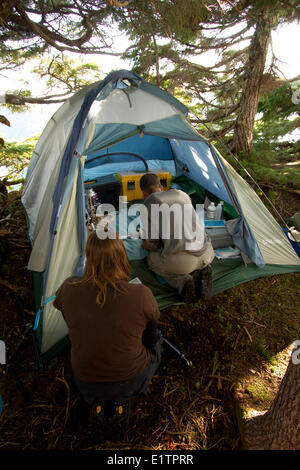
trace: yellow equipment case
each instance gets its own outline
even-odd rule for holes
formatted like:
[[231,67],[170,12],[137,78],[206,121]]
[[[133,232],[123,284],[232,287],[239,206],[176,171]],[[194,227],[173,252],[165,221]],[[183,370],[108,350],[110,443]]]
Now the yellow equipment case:
[[[133,172],[122,172],[115,174],[116,179],[120,182],[121,186],[121,196],[127,196],[127,201],[143,199],[143,195],[139,184],[141,177],[147,172],[141,172],[137,173]],[[164,170],[152,170],[149,172],[156,174],[159,178],[162,186],[164,190],[170,189],[170,184],[172,176],[170,173]]]

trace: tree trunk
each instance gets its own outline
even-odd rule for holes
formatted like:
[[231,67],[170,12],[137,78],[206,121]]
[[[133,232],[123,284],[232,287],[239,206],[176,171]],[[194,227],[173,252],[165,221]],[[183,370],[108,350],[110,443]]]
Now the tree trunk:
[[249,450],[300,450],[300,376],[300,365],[291,360],[296,357],[293,352],[288,367],[280,385],[278,392],[269,410],[263,415],[253,418],[246,423],[243,437],[244,443],[244,447]]
[[271,36],[271,32],[273,24],[272,18],[263,11],[256,22],[256,29],[250,45],[248,61],[245,68],[245,80],[242,94],[240,102],[238,115],[235,124],[232,149],[235,153],[243,152],[248,153],[252,151],[252,145],[254,121],[257,110],[260,89],[269,45]]

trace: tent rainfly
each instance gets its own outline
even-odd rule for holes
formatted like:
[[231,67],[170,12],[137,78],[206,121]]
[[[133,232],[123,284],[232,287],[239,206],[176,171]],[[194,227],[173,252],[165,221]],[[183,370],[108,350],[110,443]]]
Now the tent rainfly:
[[[300,271],[300,259],[285,233],[250,186],[233,168],[212,145],[199,135],[187,119],[188,109],[170,94],[149,83],[133,72],[123,70],[110,73],[104,80],[85,87],[64,103],[51,118],[37,142],[27,173],[22,199],[27,216],[29,237],[32,249],[28,267],[33,273],[37,313],[34,328],[38,337],[41,354],[49,358],[68,342],[68,329],[61,314],[52,304],[57,289],[68,276],[82,274],[84,265],[84,250],[87,232],[86,224],[85,185],[88,181],[125,171],[139,172],[145,170],[143,160],[150,170],[164,169],[173,176],[172,181],[184,181],[184,188],[199,188],[214,201],[222,201],[235,215],[235,224],[231,235],[235,246],[239,249],[242,256],[231,259],[215,259],[213,263],[214,294],[242,283],[263,276]],[[145,260],[129,257],[132,268],[132,277],[137,276],[151,288],[161,309],[179,301],[179,297],[173,289],[159,282],[152,272],[147,272]],[[137,159],[133,154],[141,155],[143,159]]]

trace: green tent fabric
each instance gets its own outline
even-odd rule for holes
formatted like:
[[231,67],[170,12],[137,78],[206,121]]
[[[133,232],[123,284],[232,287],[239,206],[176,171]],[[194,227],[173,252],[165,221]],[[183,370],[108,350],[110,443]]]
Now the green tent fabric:
[[[193,205],[200,204],[204,204],[206,195],[211,202],[219,203],[220,199],[210,192],[206,190],[197,183],[186,176],[182,175],[172,179],[172,183],[181,187],[191,198]],[[225,201],[223,201],[223,215],[225,220],[236,219],[238,215],[234,207]]]
[[130,262],[131,268],[131,279],[134,279],[136,277],[144,284],[150,288],[154,295],[156,299],[160,309],[168,307],[176,303],[182,303],[182,301],[176,290],[166,284],[162,284],[157,278],[153,272],[149,270],[146,259],[141,260],[135,260]]
[[[277,265],[268,265],[259,269],[253,264],[244,265],[243,261],[239,259],[232,259],[222,260],[214,259],[212,266],[213,273],[214,295],[246,282],[254,280],[258,278],[275,275],[291,273],[295,271],[293,266],[283,266],[279,269]],[[142,283],[148,286],[154,294],[158,303],[160,310],[176,304],[183,304],[176,290],[165,284],[160,283],[153,272],[149,271],[146,260],[131,261],[131,279],[138,277]]]

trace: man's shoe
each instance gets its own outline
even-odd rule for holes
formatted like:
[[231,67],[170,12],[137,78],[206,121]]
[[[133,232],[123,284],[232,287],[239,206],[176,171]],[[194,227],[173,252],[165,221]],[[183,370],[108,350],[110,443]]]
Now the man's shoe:
[[208,265],[208,266],[201,270],[201,274],[199,286],[199,298],[205,300],[206,300],[212,297],[213,293],[213,286],[212,269],[210,265]]
[[190,279],[184,284],[184,285],[183,289],[181,293],[182,299],[183,297],[184,302],[188,303],[197,300],[196,292],[195,289],[195,285],[194,280]]

